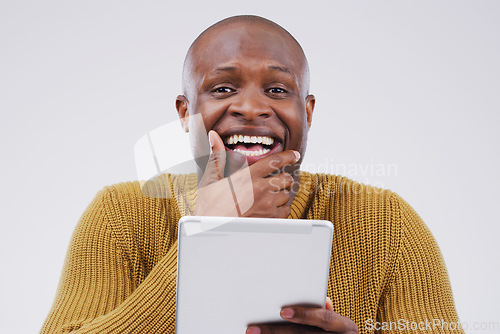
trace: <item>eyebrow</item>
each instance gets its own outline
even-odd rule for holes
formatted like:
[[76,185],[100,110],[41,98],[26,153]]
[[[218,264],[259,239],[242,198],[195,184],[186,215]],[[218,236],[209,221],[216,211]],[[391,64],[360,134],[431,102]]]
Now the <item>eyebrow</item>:
[[[285,73],[292,74],[290,70],[286,67],[281,66],[277,65],[270,65],[266,67],[269,70],[277,71]],[[237,68],[233,66],[221,66],[223,67],[219,67],[215,68],[213,72],[232,72],[237,71]]]
[[286,73],[291,74],[291,71],[286,67],[275,65],[270,65],[266,67],[270,70],[278,71]]
[[231,71],[233,72],[237,70],[237,68],[233,66],[222,66],[224,67],[219,67],[215,68],[213,72],[222,72],[226,71],[227,72],[231,72]]

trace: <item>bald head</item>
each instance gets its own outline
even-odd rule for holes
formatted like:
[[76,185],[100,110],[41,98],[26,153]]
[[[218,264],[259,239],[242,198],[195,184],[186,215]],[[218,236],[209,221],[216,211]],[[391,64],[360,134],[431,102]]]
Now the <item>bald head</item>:
[[279,45],[280,54],[273,54],[276,58],[285,57],[293,60],[299,73],[295,74],[300,82],[301,90],[307,96],[309,89],[309,67],[303,49],[293,36],[289,32],[279,25],[267,19],[258,16],[248,15],[240,15],[227,18],[214,24],[202,32],[191,45],[188,51],[184,62],[182,83],[184,95],[189,98],[196,86],[196,81],[193,74],[200,65],[200,63],[211,59],[213,55],[219,51],[233,51],[235,55],[239,52],[253,52],[257,47],[251,48],[251,45],[260,44],[260,52],[267,52],[266,47],[275,47]]

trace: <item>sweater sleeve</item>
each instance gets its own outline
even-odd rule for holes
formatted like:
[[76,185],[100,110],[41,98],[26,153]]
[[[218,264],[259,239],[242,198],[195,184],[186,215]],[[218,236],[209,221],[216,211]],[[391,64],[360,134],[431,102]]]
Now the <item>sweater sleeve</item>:
[[135,283],[131,262],[125,251],[118,241],[117,234],[121,232],[112,226],[109,209],[110,190],[104,189],[96,197],[83,214],[74,232],[70,243],[54,303],[40,333],[73,333],[77,334],[90,333],[174,333],[175,316],[176,262],[177,243],[173,242],[170,248],[140,284]]
[[[401,231],[399,249],[394,267],[394,272],[382,296],[379,309],[376,329],[381,329],[382,333],[390,333],[406,331],[424,333],[463,333],[455,308],[452,292],[445,263],[439,248],[432,234],[417,213],[399,196],[393,193],[391,200],[396,219]],[[374,329],[374,323],[369,325]]]

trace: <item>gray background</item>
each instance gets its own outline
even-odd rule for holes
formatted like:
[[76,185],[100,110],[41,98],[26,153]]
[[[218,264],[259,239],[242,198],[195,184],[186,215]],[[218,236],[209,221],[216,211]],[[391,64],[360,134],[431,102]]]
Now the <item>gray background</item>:
[[[498,1],[283,1],[209,2],[177,1],[2,1],[0,5],[1,176],[0,245],[1,266],[0,285],[0,333],[32,333],[38,331],[52,303],[70,236],[81,214],[98,190],[107,185],[136,178],[133,154],[134,143],[148,131],[175,119],[174,99],[180,91],[181,65],[189,44],[203,29],[222,18],[237,14],[257,14],[271,19],[284,26],[300,41],[310,61],[312,86],[317,102],[305,165],[309,169],[344,173],[355,179],[394,190],[409,202],[427,223],[439,243],[449,271],[457,308],[463,322],[500,322],[500,294],[498,193],[499,185],[499,131],[500,25]],[[499,327],[482,332],[500,333]]]

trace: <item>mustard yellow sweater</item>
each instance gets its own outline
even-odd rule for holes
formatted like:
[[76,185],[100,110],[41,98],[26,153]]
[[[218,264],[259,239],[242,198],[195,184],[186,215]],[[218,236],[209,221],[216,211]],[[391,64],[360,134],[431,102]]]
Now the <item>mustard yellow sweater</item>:
[[[182,215],[192,214],[196,196],[194,176],[164,177],[165,183],[144,197],[139,182],[129,182],[107,187],[99,192],[82,216],[73,234],[54,303],[40,333],[175,333],[175,323],[177,224]],[[446,268],[442,256],[433,236],[416,212],[396,193],[356,183],[344,177],[301,172],[300,188],[292,204],[290,218],[324,219],[333,222],[334,230],[330,275],[327,292],[333,303],[335,311],[355,321],[362,333],[374,333],[375,328],[393,328],[384,332],[396,333],[400,329],[413,329],[421,322],[420,329],[402,332],[427,333],[462,333],[462,330],[451,330],[458,321]],[[170,189],[174,196],[165,199],[164,189]],[[429,327],[432,322],[441,321],[441,325]]]

